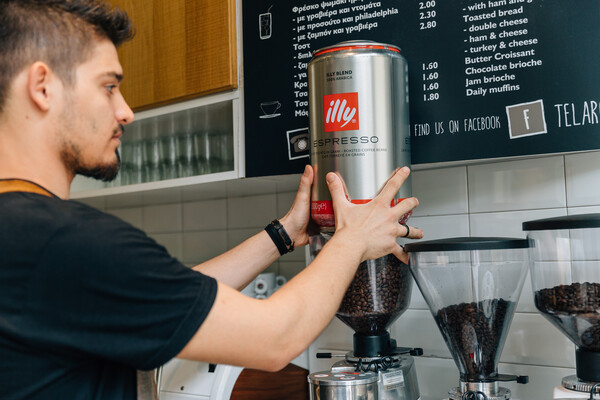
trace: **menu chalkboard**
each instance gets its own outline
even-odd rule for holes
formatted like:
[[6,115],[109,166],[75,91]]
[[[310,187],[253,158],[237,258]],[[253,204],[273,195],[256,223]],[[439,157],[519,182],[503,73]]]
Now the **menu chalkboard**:
[[276,2],[272,0],[243,0],[244,92],[247,176],[256,176],[300,172],[309,155],[307,65],[316,49],[348,40],[368,40],[392,44],[401,48],[409,66],[409,78],[412,164],[418,164],[600,149],[600,0],[483,0],[477,1],[417,0],[313,0]]

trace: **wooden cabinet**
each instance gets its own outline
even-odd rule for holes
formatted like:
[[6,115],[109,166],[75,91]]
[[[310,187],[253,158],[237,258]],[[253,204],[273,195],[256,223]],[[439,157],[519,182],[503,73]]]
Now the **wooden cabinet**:
[[[73,183],[71,193],[72,198],[85,199],[109,197],[114,200],[122,197],[126,200],[140,195],[146,199],[174,192],[191,190],[200,185],[244,177],[243,140],[239,129],[243,125],[238,84],[236,10],[241,0],[106,0],[125,10],[133,21],[136,31],[135,38],[119,47],[119,57],[124,70],[124,80],[121,87],[126,100],[135,112],[135,122],[127,127],[121,148],[122,169],[117,179],[109,184],[78,176]],[[194,145],[196,153],[219,155],[214,160],[204,155],[206,168],[200,168],[201,162],[191,176],[189,172],[149,178],[150,174],[138,174],[136,180],[126,179],[127,166],[140,164],[147,169],[147,154],[136,151],[127,156],[127,145],[136,146],[154,137],[157,128],[161,137],[173,135],[182,153],[182,131],[179,117],[189,111],[199,118],[194,117],[193,130],[198,136],[208,132],[210,139],[202,151]],[[164,130],[161,120],[172,120]]]
[[309,400],[308,370],[289,363],[283,370],[276,372],[267,372],[249,369],[244,369],[239,376],[235,384],[231,395],[230,400],[278,400],[282,399],[291,400]]
[[119,54],[125,77],[122,86],[123,93],[130,106],[136,111],[208,94],[237,88],[238,79],[237,71],[235,15],[236,5],[235,0],[110,0],[113,5],[117,5],[128,13],[136,28],[136,35],[132,41],[123,44],[119,50]]

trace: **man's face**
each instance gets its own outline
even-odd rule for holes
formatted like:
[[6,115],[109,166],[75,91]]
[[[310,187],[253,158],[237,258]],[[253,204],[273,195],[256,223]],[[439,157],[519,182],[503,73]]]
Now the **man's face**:
[[63,109],[59,117],[57,137],[62,160],[70,172],[108,181],[112,180],[118,173],[120,162],[117,150],[123,130],[123,126],[133,120],[133,114],[120,93],[119,86],[122,75],[122,70],[115,47],[108,39],[98,41],[88,60],[78,66],[75,71],[75,82],[73,86],[65,85]]

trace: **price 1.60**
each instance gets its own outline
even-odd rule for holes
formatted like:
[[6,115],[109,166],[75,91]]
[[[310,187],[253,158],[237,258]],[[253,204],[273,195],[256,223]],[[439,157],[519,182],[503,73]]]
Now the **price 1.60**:
[[423,63],[422,66],[422,70],[424,71],[437,69],[438,67],[438,62],[433,61],[435,62]]

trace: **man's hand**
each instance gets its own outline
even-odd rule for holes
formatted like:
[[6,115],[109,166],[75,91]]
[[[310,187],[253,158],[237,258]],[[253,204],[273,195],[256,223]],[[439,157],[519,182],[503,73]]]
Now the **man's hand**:
[[296,246],[303,246],[308,243],[309,235],[307,231],[310,218],[310,210],[311,190],[314,174],[312,166],[306,165],[305,169],[300,181],[299,188],[294,201],[290,209],[286,215],[279,220]]
[[[378,195],[368,203],[359,205],[353,204],[348,200],[342,179],[336,173],[328,173],[326,177],[333,202],[336,231],[334,237],[349,241],[355,245],[362,247],[362,261],[369,259],[375,259],[391,253],[403,262],[408,263],[408,256],[397,243],[397,238],[406,236],[407,227],[398,222],[404,215],[418,206],[418,200],[414,197],[405,199],[396,205],[391,206],[396,194],[410,173],[409,168],[405,167],[396,170],[388,180]],[[410,226],[409,238],[418,239],[423,237],[423,230]]]

